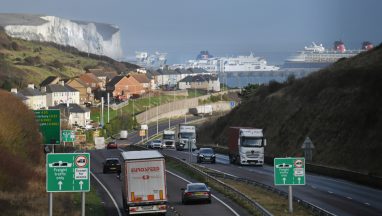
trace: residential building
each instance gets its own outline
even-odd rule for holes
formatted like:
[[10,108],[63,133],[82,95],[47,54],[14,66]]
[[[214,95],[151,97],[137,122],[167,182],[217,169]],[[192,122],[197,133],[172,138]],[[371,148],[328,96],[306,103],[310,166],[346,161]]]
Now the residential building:
[[67,85],[79,91],[80,99],[80,104],[84,104],[86,103],[93,102],[94,100],[94,95],[90,86],[79,78],[73,78],[66,82]]
[[55,106],[48,107],[50,108],[48,109],[59,109],[61,113],[61,118],[63,122],[67,122],[68,126],[79,126],[84,127],[88,124],[90,123],[90,111],[88,108],[82,107],[79,105],[74,103],[70,103],[66,104],[62,103]]
[[94,74],[97,78],[103,82],[103,86],[107,86],[105,85],[110,81],[116,76],[118,76],[118,74],[117,72],[113,70],[101,69],[87,69],[87,72],[90,73]]
[[90,86],[92,91],[94,91],[98,89],[104,89],[105,87],[104,83],[96,76],[92,73],[85,73],[81,75],[80,74],[79,79],[80,79],[88,85]]
[[121,100],[125,100],[129,98],[130,96],[129,91],[128,93],[129,85],[129,81],[127,77],[125,76],[115,76],[111,81],[106,84],[106,91],[112,95],[112,96]]
[[27,88],[22,89],[19,91],[16,90],[18,89],[12,89],[11,92],[22,99],[25,104],[31,109],[34,110],[41,109],[45,109],[47,106],[46,99],[46,95],[41,92],[37,89],[36,90],[34,84],[29,84]]
[[[144,83],[142,83],[137,80],[137,76],[133,76],[129,74],[129,75],[125,76],[127,77],[127,82],[129,86],[128,91],[131,96],[138,96],[144,94],[146,91],[144,85]],[[146,80],[145,82],[147,82]]]
[[141,84],[144,89],[146,90],[150,89],[150,81],[146,75],[147,74],[137,73],[131,73],[127,75],[132,77]]
[[46,95],[46,100],[47,106],[53,106],[57,105],[61,103],[71,103],[80,104],[80,92],[77,90],[67,85],[62,81],[61,80],[59,84],[52,84],[45,86],[47,87],[42,87],[42,92],[47,94]]
[[188,76],[181,80],[180,80],[178,85],[179,89],[183,90],[184,89],[202,89],[204,90],[217,92],[220,91],[220,82],[218,77],[213,75],[196,75],[194,76]]

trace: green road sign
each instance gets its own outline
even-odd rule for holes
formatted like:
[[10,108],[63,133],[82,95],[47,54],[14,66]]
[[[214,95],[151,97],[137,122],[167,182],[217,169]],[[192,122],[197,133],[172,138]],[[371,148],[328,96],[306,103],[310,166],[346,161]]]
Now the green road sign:
[[62,130],[62,141],[65,142],[74,142],[75,138],[75,131],[71,130]]
[[90,153],[49,153],[46,157],[46,192],[86,192],[90,191]]
[[277,185],[305,185],[305,158],[274,158],[274,184]]
[[33,110],[35,114],[36,118],[36,119],[39,123],[40,129],[41,134],[42,132],[43,140],[43,144],[49,144],[53,145],[60,144],[60,110]]

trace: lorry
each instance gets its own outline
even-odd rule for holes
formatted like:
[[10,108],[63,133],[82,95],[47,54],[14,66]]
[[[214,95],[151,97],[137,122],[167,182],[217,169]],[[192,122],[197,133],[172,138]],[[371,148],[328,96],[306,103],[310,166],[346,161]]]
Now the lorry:
[[163,131],[162,142],[162,146],[165,148],[175,148],[175,131],[171,130],[165,130]]
[[165,168],[165,161],[162,154],[155,150],[145,150],[143,151],[126,151],[121,153],[121,173],[120,177],[122,184],[122,200],[124,209],[127,213],[127,215],[146,214],[156,214],[165,215],[168,201],[167,198]]
[[258,165],[264,165],[264,149],[266,145],[266,140],[264,137],[262,129],[251,128],[247,127],[230,127],[228,135],[228,145],[229,157],[230,163],[233,163],[241,165],[251,165],[249,164]]
[[196,130],[195,126],[186,124],[179,124],[177,127],[176,135],[177,133],[176,148],[178,150],[187,150],[191,149],[193,151],[197,149],[196,144]]
[[128,133],[128,131],[126,130],[121,130],[120,133],[120,139],[123,140],[127,139]]
[[213,109],[212,110],[212,105],[201,105],[199,106],[198,106],[194,108],[190,108],[189,112],[194,115],[199,116],[212,115]]

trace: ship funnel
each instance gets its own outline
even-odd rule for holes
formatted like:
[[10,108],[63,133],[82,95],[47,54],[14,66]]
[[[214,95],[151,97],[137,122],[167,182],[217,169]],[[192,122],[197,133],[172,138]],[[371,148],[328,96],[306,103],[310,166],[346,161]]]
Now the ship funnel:
[[371,49],[374,48],[373,44],[372,43],[368,41],[364,41],[362,44],[362,50],[366,50],[366,51]]

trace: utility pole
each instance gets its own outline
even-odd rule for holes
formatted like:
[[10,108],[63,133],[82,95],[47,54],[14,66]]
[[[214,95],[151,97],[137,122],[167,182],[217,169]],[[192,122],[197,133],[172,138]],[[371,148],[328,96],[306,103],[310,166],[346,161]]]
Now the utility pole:
[[107,97],[108,111],[107,109],[108,113],[108,119],[107,123],[109,123],[110,119],[110,98],[109,93],[107,93]]

